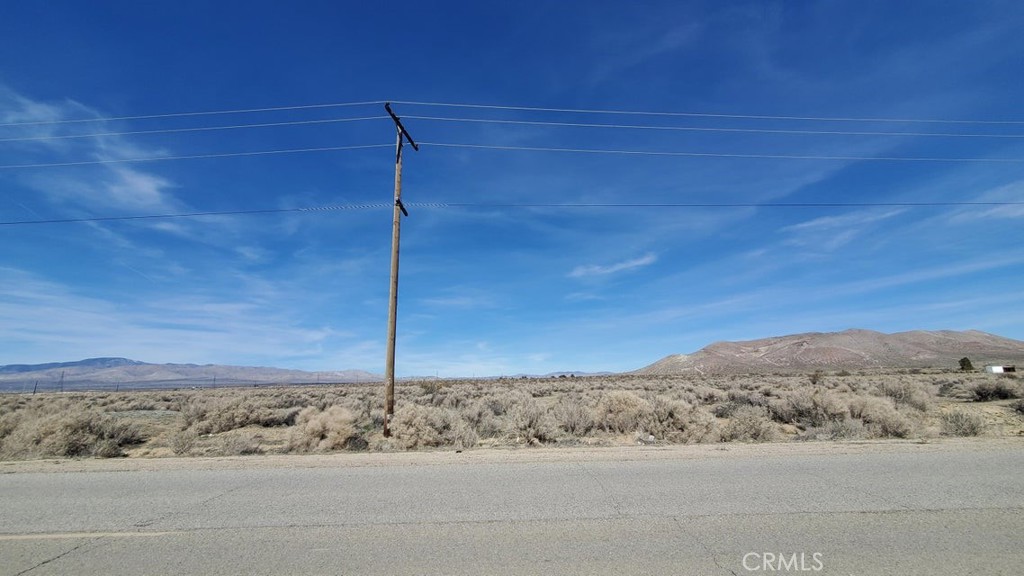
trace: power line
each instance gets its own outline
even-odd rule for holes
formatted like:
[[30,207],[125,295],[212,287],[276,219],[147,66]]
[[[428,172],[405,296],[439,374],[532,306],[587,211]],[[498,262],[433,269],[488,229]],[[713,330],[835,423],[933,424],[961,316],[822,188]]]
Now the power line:
[[124,163],[179,160],[252,156],[317,152],[351,150],[390,147],[392,144],[371,144],[369,145],[361,145],[326,147],[294,149],[283,149],[260,151],[228,153],[217,153],[193,155],[134,158],[50,163],[11,165],[0,165],[0,169],[17,169],[73,166]]
[[803,202],[781,203],[410,203],[409,206],[428,208],[451,208],[468,207],[491,208],[855,208],[878,207],[944,207],[967,206],[1011,206],[1024,205],[1024,201],[1016,202],[1011,201],[1001,202],[941,201],[939,202]]
[[98,133],[7,138],[0,138],[0,142],[9,142],[32,141],[102,137],[175,133],[225,130],[303,125],[350,122],[385,119],[389,116],[371,116],[369,117],[337,118],[314,120],[244,124],[185,128],[132,131]]
[[[959,201],[937,202],[834,202],[750,203],[486,203],[464,202],[405,202],[406,207],[443,209],[456,208],[542,208],[575,209],[607,208],[620,209],[647,208],[680,208],[684,209],[707,208],[862,208],[885,207],[923,208],[934,207],[981,207],[1024,206],[1024,201],[983,202]],[[358,204],[332,205],[313,207],[239,210],[115,216],[7,221],[0,221],[0,225],[7,226],[121,221],[188,218],[210,216],[256,215],[288,213],[324,213],[328,212],[394,208],[392,203],[362,203]]]
[[136,215],[71,218],[7,221],[0,222],[0,225],[10,226],[19,225],[57,224],[121,221],[188,218],[210,216],[255,215],[306,212],[322,212],[379,208],[391,208],[391,203],[365,203],[363,204],[335,205],[315,207],[239,210],[223,211],[213,211]]
[[805,121],[864,122],[974,124],[1009,125],[1024,125],[1024,120],[980,120],[901,118],[839,117],[792,116],[774,115],[730,114],[694,112],[672,112],[555,108],[503,105],[464,104],[435,102],[403,101],[392,100],[392,103],[407,105],[499,110],[591,114],[629,115],[677,117],[695,117],[770,120]]
[[755,159],[786,159],[848,161],[891,161],[914,162],[971,162],[1016,163],[1024,162],[1024,158],[944,158],[940,157],[846,156],[767,154],[710,153],[696,152],[652,151],[543,147],[509,146],[458,143],[420,142],[424,146],[515,151],[555,152],[572,153],[603,154],[637,155],[679,157],[705,157]]
[[269,112],[331,108],[383,104],[382,100],[374,101],[352,102],[282,106],[274,107],[188,112],[168,113],[112,117],[102,117],[75,119],[0,123],[0,126],[18,126],[43,125],[113,121],[184,117]]
[[[674,157],[757,159],[781,159],[846,161],[947,162],[1023,163],[1023,158],[983,158],[864,156],[844,156],[724,153],[598,149],[489,145],[461,143],[422,142],[421,145],[449,148],[483,149],[494,150],[628,155]],[[370,144],[345,146],[284,149],[244,152],[134,158],[10,165],[0,165],[0,169],[22,169],[162,161],[219,158],[351,150],[390,147],[390,144]]]
[[678,126],[613,124],[515,120],[404,115],[403,118],[433,121],[543,126],[649,130],[739,133],[789,134],[804,135],[836,135],[934,137],[987,138],[1024,138],[1024,134],[996,134],[950,133],[900,132],[870,131],[840,131],[818,130],[773,129],[733,128]]
[[[647,111],[524,106],[390,100],[394,104],[437,107],[563,113],[708,118],[833,122],[921,123],[1001,125],[1024,125],[1024,120],[988,120],[966,119],[853,117],[773,115],[761,114],[735,114],[700,112]],[[150,119],[285,111],[319,109],[383,104],[385,100],[346,102],[239,109],[118,116],[57,120],[0,123],[0,126],[25,126]]]
[[[680,126],[613,124],[472,118],[405,115],[404,118],[431,121],[541,126],[672,131],[814,135],[894,136],[915,137],[988,138],[1017,139],[1024,138],[1024,134],[935,133],[931,132],[844,131],[828,130],[771,129]],[[0,138],[0,142],[46,141],[52,140],[139,135],[163,134],[306,125],[341,123],[387,119],[389,116],[375,116],[242,124],[183,128],[40,136],[5,138]]]

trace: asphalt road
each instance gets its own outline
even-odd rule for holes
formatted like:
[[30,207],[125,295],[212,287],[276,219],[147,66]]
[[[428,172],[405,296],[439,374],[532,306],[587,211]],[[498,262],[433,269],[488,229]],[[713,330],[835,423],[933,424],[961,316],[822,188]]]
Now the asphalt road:
[[793,573],[843,575],[1020,575],[1024,567],[1024,443],[970,444],[922,447],[911,445],[825,449],[752,447],[652,450],[644,448],[581,452],[553,450],[426,455],[234,460],[221,463],[185,460],[134,471],[95,466],[72,472],[5,467],[0,475],[0,575],[98,574],[587,574],[702,575]]

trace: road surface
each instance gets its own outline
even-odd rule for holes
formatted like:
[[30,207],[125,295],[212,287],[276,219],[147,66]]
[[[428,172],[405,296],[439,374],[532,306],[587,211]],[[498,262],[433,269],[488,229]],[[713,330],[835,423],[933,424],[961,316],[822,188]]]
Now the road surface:
[[582,574],[711,575],[786,573],[850,575],[1020,575],[1024,561],[1024,441],[919,444],[812,445],[471,451],[463,453],[342,455],[323,457],[261,457],[212,460],[111,461],[3,464],[0,468],[0,575],[231,574]]

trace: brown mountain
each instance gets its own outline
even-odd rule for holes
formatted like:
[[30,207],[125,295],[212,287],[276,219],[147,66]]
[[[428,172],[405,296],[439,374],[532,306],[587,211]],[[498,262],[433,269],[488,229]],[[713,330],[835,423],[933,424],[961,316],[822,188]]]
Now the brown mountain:
[[380,381],[381,376],[357,370],[314,372],[263,367],[181,364],[154,364],[121,358],[95,358],[80,361],[30,365],[12,365],[0,366],[0,391],[25,391],[37,388],[41,391],[87,389],[192,387],[316,383],[354,383]]
[[977,331],[914,331],[888,334],[867,330],[853,329],[834,333],[808,333],[740,342],[717,342],[692,354],[671,355],[634,373],[648,375],[695,373],[716,374],[799,372],[814,370],[844,370],[927,368],[958,368],[959,359],[967,356],[978,369],[986,364],[1024,364],[1024,342]]

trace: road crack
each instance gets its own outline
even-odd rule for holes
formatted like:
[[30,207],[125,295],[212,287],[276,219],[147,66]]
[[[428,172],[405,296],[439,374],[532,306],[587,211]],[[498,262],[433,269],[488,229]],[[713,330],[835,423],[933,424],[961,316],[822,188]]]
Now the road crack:
[[103,538],[94,538],[96,539],[91,539],[48,559],[41,562],[16,574],[15,576],[21,576],[29,573],[45,565],[49,564],[83,548],[90,544],[97,544],[97,546],[102,542]]
[[[721,564],[717,556],[709,545],[708,545],[695,534],[694,533],[693,539],[704,551],[706,555],[708,555],[717,568],[734,576],[739,576],[736,571]],[[671,516],[672,520],[682,531],[687,531],[681,520],[678,516]]]
[[626,518],[630,516],[623,511],[619,503],[617,502],[612,493],[598,475],[591,470],[582,462],[577,462],[577,466],[591,479],[597,484],[611,505],[612,509],[617,517],[622,518]]
[[133,524],[132,527],[137,528],[146,528],[156,524],[187,513],[193,509],[202,507],[248,486],[246,483],[227,490],[199,502],[186,506],[182,509],[170,511],[161,515],[149,519],[141,520]]

